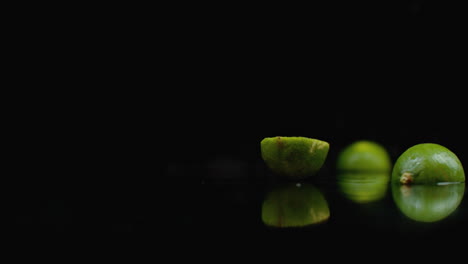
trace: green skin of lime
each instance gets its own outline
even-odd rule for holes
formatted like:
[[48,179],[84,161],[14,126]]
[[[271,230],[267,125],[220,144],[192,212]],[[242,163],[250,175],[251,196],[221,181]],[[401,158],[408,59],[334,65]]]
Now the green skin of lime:
[[452,182],[465,182],[465,176],[464,171],[460,161],[456,155],[448,149],[441,145],[430,143],[424,143],[422,144],[414,145],[401,154],[394,166],[391,179],[392,183],[409,184],[434,184]]
[[389,155],[386,149],[381,145],[375,142],[365,140],[361,140],[353,143],[344,148],[339,154],[337,158],[337,171],[356,171],[358,172],[363,171],[386,172],[390,172],[391,168],[391,160]]
[[384,197],[388,188],[388,184],[390,180],[390,172],[345,172],[337,174],[337,183],[340,193],[346,198],[356,203],[367,203],[377,201]]
[[262,213],[261,215],[263,223],[268,226],[281,228],[288,227],[302,227],[320,223],[326,221],[330,215],[328,204],[322,193],[314,186],[310,184],[296,184],[290,183],[278,187],[272,190],[266,195],[262,205]]
[[410,185],[392,184],[391,188],[394,201],[401,212],[410,219],[421,222],[434,222],[442,220],[451,214],[460,204],[464,194],[465,187],[465,183],[455,183],[457,184],[439,185]]
[[291,179],[304,179],[317,173],[323,165],[328,154],[329,148],[329,143],[316,139],[301,137],[270,137],[268,138],[264,138],[261,142],[261,154],[263,159],[272,172],[282,176],[285,176]]

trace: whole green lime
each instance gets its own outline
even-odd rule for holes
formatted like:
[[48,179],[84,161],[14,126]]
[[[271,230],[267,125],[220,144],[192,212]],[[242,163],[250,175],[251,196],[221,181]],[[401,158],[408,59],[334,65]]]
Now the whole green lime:
[[282,137],[281,136],[264,138],[261,142],[261,154],[264,161],[271,171],[279,175],[292,179],[302,179],[308,177],[317,173],[323,165],[329,152],[329,143],[321,140],[304,137]]
[[268,226],[275,227],[302,227],[320,223],[328,220],[330,216],[330,212],[327,201],[319,189],[312,185],[307,183],[297,184],[288,183],[274,188],[267,193],[263,202],[261,215],[263,223]]
[[337,159],[337,171],[359,171],[390,172],[391,168],[391,161],[390,156],[385,148],[379,143],[367,140],[361,140],[354,142],[347,146],[338,154]]
[[435,184],[442,183],[465,182],[465,174],[461,163],[457,156],[451,151],[445,147],[438,144],[430,143],[421,143],[413,146],[409,148],[399,156],[393,168],[391,181],[394,183],[407,184]]

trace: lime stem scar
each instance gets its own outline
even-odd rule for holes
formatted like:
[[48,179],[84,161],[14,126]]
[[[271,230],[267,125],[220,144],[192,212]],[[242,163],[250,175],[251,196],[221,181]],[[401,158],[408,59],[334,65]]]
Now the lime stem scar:
[[400,183],[403,184],[409,184],[413,182],[413,174],[408,172],[404,172],[400,178]]

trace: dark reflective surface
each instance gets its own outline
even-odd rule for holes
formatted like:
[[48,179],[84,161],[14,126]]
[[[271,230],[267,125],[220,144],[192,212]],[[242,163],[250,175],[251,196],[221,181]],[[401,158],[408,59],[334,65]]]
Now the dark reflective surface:
[[[305,239],[309,244],[300,245],[300,249],[312,247],[324,249],[331,246],[355,252],[367,247],[387,252],[390,244],[396,243],[394,247],[400,247],[410,243],[413,250],[455,250],[463,245],[452,241],[458,237],[464,240],[464,234],[468,234],[466,223],[468,219],[468,205],[464,198],[465,184],[438,186],[411,186],[408,191],[392,187],[388,173],[335,173],[332,168],[325,166],[316,177],[297,182],[288,182],[276,177],[260,161],[251,163],[247,162],[242,165],[246,174],[237,179],[220,177],[213,177],[202,179],[198,186],[201,190],[201,199],[193,205],[197,216],[178,224],[187,228],[199,230],[204,234],[222,234],[221,239],[241,234],[260,243],[282,243],[286,240]],[[423,259],[429,255],[418,254],[419,258]],[[398,254],[417,256],[408,252]],[[227,171],[236,171],[225,166]],[[402,255],[389,255],[397,258]],[[404,189],[409,186],[397,186]]]
[[460,204],[463,198],[465,189],[465,183],[454,183],[456,184],[438,185],[404,185],[392,184],[392,193],[394,201],[396,205],[404,215],[413,220],[423,222],[433,222],[440,221],[448,216],[455,211]]
[[[241,229],[274,232],[269,226],[285,225],[288,214],[298,213],[298,220],[291,220],[293,226],[308,226],[314,222],[314,207],[318,208],[317,212],[321,211],[320,223],[314,230],[322,229],[335,234],[360,231],[364,234],[380,233],[394,235],[399,234],[404,236],[417,235],[429,228],[436,234],[442,233],[448,230],[465,230],[465,224],[460,224],[467,220],[468,207],[464,201],[465,183],[440,186],[391,186],[388,173],[350,173],[336,174],[325,169],[316,178],[298,182],[286,182],[276,178],[260,164],[250,169],[259,179],[252,181],[245,177],[237,181],[232,179],[228,181],[221,178],[202,181],[199,186],[202,191],[201,201],[197,205],[201,210],[200,219],[212,220],[223,215],[224,223],[213,221],[204,227],[210,229],[216,227],[222,228],[235,226]],[[186,222],[185,224],[197,226],[197,222]]]
[[327,201],[320,190],[313,185],[308,183],[284,183],[271,189],[266,195],[263,201],[261,214],[262,220],[265,225],[279,228],[302,227],[321,223],[327,221],[330,216],[330,212]]
[[388,184],[390,180],[390,174],[387,172],[342,172],[337,174],[337,178],[336,183],[341,193],[347,198],[357,203],[365,203],[377,201],[385,197],[388,188]]

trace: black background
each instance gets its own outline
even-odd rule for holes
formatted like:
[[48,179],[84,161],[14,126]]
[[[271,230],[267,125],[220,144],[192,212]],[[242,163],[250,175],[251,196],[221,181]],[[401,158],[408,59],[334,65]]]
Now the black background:
[[[432,142],[446,146],[459,156],[463,164],[467,158],[465,137],[464,76],[463,7],[445,3],[419,1],[344,3],[335,1],[307,6],[294,6],[270,3],[265,5],[223,4],[160,6],[154,9],[137,8],[135,12],[113,12],[111,7],[100,8],[87,18],[78,15],[49,18],[45,23],[26,23],[27,39],[19,42],[19,54],[12,66],[17,86],[46,87],[32,92],[21,91],[13,97],[14,105],[11,111],[14,145],[10,162],[16,169],[10,185],[13,232],[22,235],[45,236],[60,234],[70,237],[109,237],[125,235],[141,242],[163,236],[171,246],[211,249],[218,241],[230,244],[237,238],[252,237],[251,244],[306,238],[310,232],[282,232],[281,239],[241,217],[255,214],[258,208],[253,203],[244,208],[228,207],[221,211],[221,216],[230,217],[233,210],[239,217],[227,221],[229,228],[215,220],[209,224],[204,220],[215,218],[214,208],[233,197],[224,189],[211,189],[204,184],[227,180],[228,184],[242,183],[252,200],[260,198],[270,175],[261,161],[259,143],[266,136],[303,136],[321,139],[330,142],[330,152],[321,177],[333,176],[333,164],[339,150],[354,140],[363,139],[375,140],[387,148],[393,160],[407,148],[417,143]],[[343,226],[337,230],[318,230],[318,235],[327,245],[346,242],[359,235],[352,227]],[[366,246],[384,241],[367,236]],[[378,235],[388,235],[397,230],[383,228]],[[212,198],[218,203],[205,203]]]
[[[259,143],[266,136],[305,136],[330,141],[329,157],[319,176],[325,183],[334,177],[334,164],[337,153],[346,145],[358,139],[376,140],[388,149],[393,161],[407,148],[417,143],[432,142],[447,146],[463,161],[466,157],[464,110],[460,88],[465,83],[459,63],[464,54],[460,37],[459,10],[452,6],[434,3],[409,1],[404,3],[344,4],[327,4],[312,14],[306,9],[286,15],[288,9],[270,13],[267,8],[257,17],[258,11],[247,12],[256,20],[231,19],[238,14],[225,17],[224,23],[214,25],[209,19],[191,35],[178,45],[177,53],[184,59],[174,62],[176,70],[168,97],[171,105],[159,107],[164,126],[161,131],[167,140],[155,141],[155,146],[166,145],[163,156],[169,162],[162,176],[174,183],[178,190],[172,210],[176,216],[170,220],[181,236],[193,241],[203,240],[201,247],[209,252],[226,251],[230,254],[253,252],[270,256],[313,253],[320,260],[342,255],[365,260],[368,252],[374,252],[388,259],[427,258],[421,252],[456,252],[464,246],[449,242],[465,232],[462,222],[464,211],[439,227],[395,224],[393,216],[398,215],[390,198],[384,201],[376,219],[366,218],[365,213],[345,203],[338,202],[342,219],[349,220],[308,230],[269,230],[260,221],[259,215],[262,197],[268,190],[272,176],[261,161]],[[327,190],[331,188],[322,182],[317,184]],[[187,53],[185,42],[194,43],[190,45]],[[336,195],[328,193],[333,202]],[[329,251],[337,254],[322,254]]]

